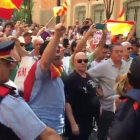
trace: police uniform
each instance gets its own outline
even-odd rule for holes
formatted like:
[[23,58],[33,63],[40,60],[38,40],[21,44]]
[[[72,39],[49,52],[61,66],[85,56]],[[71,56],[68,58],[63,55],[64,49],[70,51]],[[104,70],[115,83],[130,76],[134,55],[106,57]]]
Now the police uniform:
[[117,109],[116,114],[116,116],[111,128],[110,129],[109,136],[111,140],[140,140],[140,55],[133,60],[133,61],[130,68],[130,72],[127,75],[129,83],[132,84],[133,88],[126,94],[121,97],[121,98],[123,101],[119,106]]
[[[37,118],[37,117],[30,108],[25,102],[18,94],[18,89],[17,91],[16,87],[12,81],[7,81],[9,82],[5,83],[0,82],[0,140],[33,140],[37,138],[46,128],[46,125]],[[14,63],[15,65],[16,61],[14,59],[10,57],[10,52],[13,48],[14,47],[14,43],[10,41],[7,42],[1,43],[0,44],[0,59],[7,61],[12,64]]]

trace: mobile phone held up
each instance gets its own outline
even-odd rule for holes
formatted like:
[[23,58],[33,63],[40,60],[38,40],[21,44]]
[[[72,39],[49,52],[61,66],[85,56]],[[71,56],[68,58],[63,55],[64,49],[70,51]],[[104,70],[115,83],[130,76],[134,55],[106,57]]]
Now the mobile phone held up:
[[95,25],[97,30],[105,30],[105,24],[98,23]]

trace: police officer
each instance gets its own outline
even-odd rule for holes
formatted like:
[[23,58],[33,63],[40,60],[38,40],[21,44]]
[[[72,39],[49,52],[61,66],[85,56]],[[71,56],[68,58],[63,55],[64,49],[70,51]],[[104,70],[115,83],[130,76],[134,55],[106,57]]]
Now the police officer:
[[130,72],[127,75],[128,79],[128,83],[129,83],[126,88],[129,89],[129,92],[125,95],[120,98],[123,100],[123,101],[119,107],[118,108],[116,113],[116,117],[111,129],[110,130],[110,139],[113,140],[140,140],[140,55],[133,60],[133,61],[130,68]]
[[13,48],[15,43],[11,41],[7,41],[7,42],[0,43],[0,140],[33,140],[37,138],[40,140],[61,140],[61,139],[55,131],[48,127],[42,122],[40,121],[30,108],[19,95],[17,88],[16,90],[16,85],[11,81],[9,79],[10,74],[12,70],[16,67],[17,63],[11,56],[10,58],[10,52]]

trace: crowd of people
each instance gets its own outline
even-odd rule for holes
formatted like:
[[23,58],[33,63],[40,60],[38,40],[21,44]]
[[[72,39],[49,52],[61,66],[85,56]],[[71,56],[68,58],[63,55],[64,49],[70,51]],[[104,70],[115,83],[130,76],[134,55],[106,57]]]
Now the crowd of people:
[[96,25],[92,23],[91,19],[88,18],[83,21],[83,26],[76,19],[75,26],[66,28],[62,23],[57,24],[53,30],[49,29],[49,26],[40,26],[36,24],[29,25],[23,22],[12,23],[11,20],[0,26],[0,139],[3,140],[59,140],[115,140],[140,140],[140,125],[139,121],[140,117],[140,111],[139,107],[140,103],[140,45],[140,40],[135,35],[136,25],[134,24],[127,37],[125,37],[121,34],[117,34],[110,45],[106,44],[106,41],[108,30],[105,22],[101,23],[106,26],[102,32],[102,36],[100,41],[95,46],[93,34],[97,32]]

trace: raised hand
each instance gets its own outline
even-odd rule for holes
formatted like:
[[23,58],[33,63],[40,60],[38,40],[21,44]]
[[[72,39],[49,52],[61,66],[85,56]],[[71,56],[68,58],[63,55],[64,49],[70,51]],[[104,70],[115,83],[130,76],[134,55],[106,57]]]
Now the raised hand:
[[96,25],[94,24],[92,24],[89,29],[87,33],[90,35],[91,35],[95,34],[93,33],[96,32]]
[[60,23],[56,25],[55,28],[55,34],[54,35],[58,37],[62,37],[63,35],[66,31],[66,27],[61,23]]

